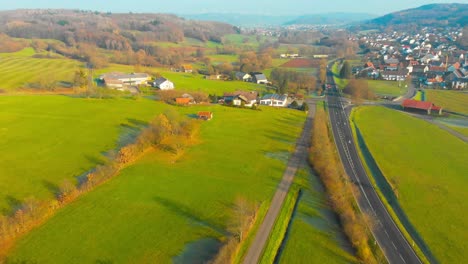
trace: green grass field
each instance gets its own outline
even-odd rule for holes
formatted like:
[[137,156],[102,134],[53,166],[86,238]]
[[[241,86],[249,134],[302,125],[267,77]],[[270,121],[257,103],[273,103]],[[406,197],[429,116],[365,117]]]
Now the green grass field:
[[290,229],[285,246],[279,258],[279,263],[358,263],[353,255],[343,249],[344,245],[347,244],[346,239],[340,230],[333,213],[327,205],[326,196],[320,182],[316,176],[312,175],[310,171],[300,170],[296,176],[295,183],[302,191]]
[[435,90],[427,89],[426,92],[427,100],[448,110],[464,114],[468,114],[468,92],[449,91],[439,90]]
[[30,57],[36,54],[32,48],[28,48],[19,52],[13,53],[1,53],[0,56],[0,80],[0,89],[11,90],[23,87],[28,83],[36,82],[45,78],[49,80],[64,81],[69,82],[73,80],[74,73],[82,64],[76,60],[58,58],[54,59],[36,58]]
[[405,87],[406,84],[403,82],[401,83],[401,87],[398,86],[400,82],[393,81],[371,80],[367,80],[369,89],[373,91],[375,94],[380,95],[399,96],[404,94],[408,90]]
[[0,211],[7,211],[18,202],[32,196],[41,199],[53,197],[53,190],[65,179],[75,180],[75,178],[95,166],[102,161],[103,157],[102,153],[113,149],[125,140],[124,134],[132,131],[132,128],[140,122],[148,121],[168,106],[145,99],[134,100],[126,99],[100,100],[73,98],[62,96],[0,96],[0,105],[0,178]]
[[334,76],[333,77],[338,89],[344,89],[348,84],[349,80],[340,78],[340,71],[339,64],[335,62],[332,66],[332,72]]
[[[303,112],[286,109],[263,108],[259,111],[213,106],[176,108],[185,113],[195,113],[200,110],[212,110],[215,118],[202,124],[199,144],[189,148],[181,159],[174,161],[171,153],[151,152],[133,165],[123,170],[120,175],[74,202],[61,210],[45,224],[19,241],[9,256],[14,260],[27,260],[45,263],[52,261],[58,263],[94,263],[98,262],[131,263],[143,263],[148,262],[169,263],[184,250],[184,245],[207,238],[223,239],[232,206],[236,196],[243,196],[250,200],[265,203],[269,203],[285,168],[290,151],[294,148],[296,139],[300,132],[305,116]],[[202,254],[205,248],[196,250],[194,254]],[[192,261],[196,261],[196,256],[192,256]]]
[[466,190],[468,186],[468,179],[466,175],[468,168],[468,145],[445,131],[432,124],[383,107],[363,107],[355,110],[354,119],[372,155],[388,181],[396,188],[398,195],[398,201],[411,223],[435,256],[442,263],[460,263],[468,257],[465,242],[468,237],[468,226],[463,214],[459,213],[468,210],[465,202],[468,198]]
[[[236,81],[208,80],[204,79],[202,75],[197,74],[174,72],[167,69],[159,68],[142,67],[141,70],[149,73],[156,72],[173,82],[176,90],[193,91],[199,91],[211,94],[223,95],[224,92],[231,92],[239,90],[253,91],[253,90],[261,92],[266,91],[266,86],[246,82]],[[135,71],[133,66],[113,64],[106,68],[97,70],[96,73],[96,77],[101,74],[107,72],[119,71],[124,72],[131,72]]]

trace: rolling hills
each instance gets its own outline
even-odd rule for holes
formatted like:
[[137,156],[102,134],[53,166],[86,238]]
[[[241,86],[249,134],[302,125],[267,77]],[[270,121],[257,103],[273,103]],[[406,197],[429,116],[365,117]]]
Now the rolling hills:
[[407,27],[412,26],[423,27],[428,26],[435,27],[439,26],[448,27],[454,27],[468,25],[468,4],[431,4],[429,5],[424,5],[420,7],[391,13],[368,21],[359,25],[367,29],[369,28],[385,28],[391,26],[398,28],[399,27]]

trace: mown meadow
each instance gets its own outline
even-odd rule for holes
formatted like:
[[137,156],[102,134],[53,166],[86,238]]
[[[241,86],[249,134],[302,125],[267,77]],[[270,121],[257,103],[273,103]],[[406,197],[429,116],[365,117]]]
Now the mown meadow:
[[39,199],[52,198],[58,187],[65,179],[76,182],[78,177],[104,160],[104,153],[127,143],[132,133],[136,133],[140,127],[157,114],[162,112],[169,106],[147,99],[115,99],[103,100],[80,98],[74,98],[66,96],[1,96],[0,101],[0,175],[0,210],[6,213],[27,198],[33,197]]
[[465,92],[453,91],[436,90],[426,89],[426,93],[427,101],[433,102],[435,104],[443,107],[444,109],[460,113],[467,115],[468,113],[468,93]]
[[417,233],[425,242],[436,259],[442,263],[460,263],[467,258],[466,244],[468,225],[462,213],[468,210],[465,202],[468,198],[466,190],[468,183],[466,175],[468,168],[468,147],[466,143],[434,125],[427,122],[396,111],[381,107],[361,107],[356,109],[352,117],[364,140],[366,145],[386,179],[392,187],[394,195]]
[[278,258],[279,263],[357,263],[357,259],[349,252],[353,251],[346,238],[340,229],[334,213],[328,206],[323,187],[317,176],[307,169],[299,170],[296,176],[295,182],[296,188],[301,188],[301,193],[298,198],[296,211],[295,211],[282,249]]
[[[155,261],[159,263],[176,262],[191,249],[184,250],[186,245],[208,238],[224,241],[229,235],[234,200],[240,196],[264,206],[268,205],[286,165],[287,160],[301,129],[305,116],[303,112],[285,109],[264,108],[260,111],[214,106],[177,108],[182,114],[192,114],[202,110],[211,110],[215,118],[202,124],[199,139],[199,143],[185,150],[185,154],[179,157],[161,150],[156,150],[147,154],[133,165],[128,167],[112,180],[79,198],[74,202],[63,208],[47,222],[21,239],[11,251],[10,259],[42,262],[78,263],[99,261],[121,263]],[[211,249],[203,248],[190,257],[205,260],[200,254]]]
[[407,90],[407,88],[405,88],[406,83],[404,82],[391,81],[379,80],[367,80],[368,85],[369,89],[373,91],[374,93],[378,95],[397,96],[403,95]]
[[0,72],[2,73],[0,76],[0,89],[7,91],[28,87],[29,84],[38,82],[51,80],[69,83],[73,81],[74,73],[78,68],[82,66],[81,62],[74,60],[65,58],[54,54],[54,58],[47,58],[47,53],[41,53],[45,58],[32,57],[37,54],[32,48],[27,48],[21,51],[13,53],[0,53]]

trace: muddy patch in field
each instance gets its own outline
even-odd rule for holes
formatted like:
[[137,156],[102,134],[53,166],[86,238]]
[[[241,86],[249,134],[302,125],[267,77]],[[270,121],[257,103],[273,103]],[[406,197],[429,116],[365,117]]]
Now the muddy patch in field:
[[181,254],[173,258],[173,263],[178,264],[200,264],[207,263],[214,258],[217,254],[222,245],[220,241],[214,238],[203,238],[196,241],[187,244]]

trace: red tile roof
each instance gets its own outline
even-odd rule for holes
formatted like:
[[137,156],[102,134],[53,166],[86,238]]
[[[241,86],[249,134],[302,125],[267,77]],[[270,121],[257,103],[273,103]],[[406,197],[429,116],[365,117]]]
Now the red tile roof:
[[409,99],[407,99],[403,101],[402,106],[405,108],[410,108],[426,110],[430,109],[433,110],[437,111],[441,109],[441,107],[437,106],[430,102],[424,101],[420,101]]

